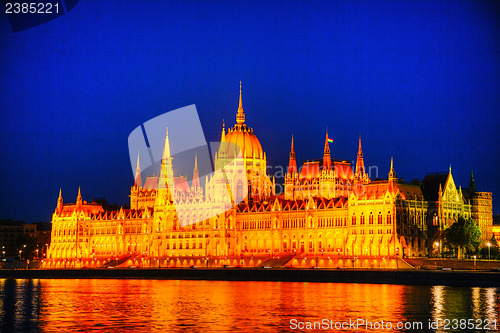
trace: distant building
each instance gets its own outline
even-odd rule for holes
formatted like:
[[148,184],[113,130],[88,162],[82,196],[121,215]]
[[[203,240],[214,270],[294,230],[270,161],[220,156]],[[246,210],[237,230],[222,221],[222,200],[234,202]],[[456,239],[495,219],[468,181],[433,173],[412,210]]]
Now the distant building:
[[20,245],[22,248],[22,244],[24,237],[24,222],[20,221],[6,220],[0,220],[0,245],[2,253],[3,258],[11,257],[15,257],[19,258]]
[[0,240],[1,254],[3,258],[30,259],[36,258],[46,252],[47,248],[50,243],[50,223],[38,223],[28,224],[21,221],[5,220],[0,220]]
[[492,192],[480,192],[476,191],[476,187],[474,177],[471,170],[471,176],[469,186],[469,188],[464,190],[465,198],[471,202],[472,208],[472,218],[479,226],[481,230],[482,234],[481,240],[486,241],[490,240],[492,236],[493,217],[492,202]]
[[500,215],[496,215],[493,219],[492,232],[498,244],[500,244]]
[[36,244],[35,253],[36,251],[36,256],[40,259],[46,258],[48,248],[51,241],[51,223],[37,223]]

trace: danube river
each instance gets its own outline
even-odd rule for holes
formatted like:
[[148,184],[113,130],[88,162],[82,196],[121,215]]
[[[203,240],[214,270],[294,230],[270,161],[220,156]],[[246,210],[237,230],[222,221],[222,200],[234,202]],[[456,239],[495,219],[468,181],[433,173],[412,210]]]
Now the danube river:
[[464,331],[482,331],[499,329],[500,288],[491,288],[330,283],[282,282],[248,282],[165,280],[59,279],[25,280],[1,279],[0,284],[0,332],[29,331],[98,331],[163,332],[179,331],[194,332],[267,332],[316,331],[326,330],[366,332],[382,331],[390,327],[397,329],[398,325],[406,325],[407,331],[434,331],[441,332]]

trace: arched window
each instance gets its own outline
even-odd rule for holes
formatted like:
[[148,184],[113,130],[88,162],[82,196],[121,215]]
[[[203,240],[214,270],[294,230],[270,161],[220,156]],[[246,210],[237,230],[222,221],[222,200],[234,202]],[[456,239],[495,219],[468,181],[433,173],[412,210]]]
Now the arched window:
[[386,224],[392,224],[392,216],[390,210],[387,215],[387,219]]
[[360,224],[363,225],[365,224],[365,218],[364,213],[361,213]]
[[373,214],[374,213],[370,212],[369,219],[369,224],[373,224]]
[[382,218],[382,214],[383,213],[379,212],[378,217],[378,224],[382,224],[383,222]]

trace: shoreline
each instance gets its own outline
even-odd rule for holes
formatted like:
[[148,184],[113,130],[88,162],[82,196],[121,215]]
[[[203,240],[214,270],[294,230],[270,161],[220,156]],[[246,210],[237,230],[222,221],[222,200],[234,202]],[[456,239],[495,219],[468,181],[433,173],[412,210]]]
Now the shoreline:
[[449,271],[427,270],[370,270],[356,269],[352,270],[336,269],[305,269],[257,268],[175,268],[151,269],[40,269],[32,270],[20,269],[16,270],[6,269],[0,270],[0,278],[27,279],[154,279],[177,280],[248,281],[293,282],[361,283],[411,285],[434,285],[480,287],[500,287],[500,272],[482,271]]

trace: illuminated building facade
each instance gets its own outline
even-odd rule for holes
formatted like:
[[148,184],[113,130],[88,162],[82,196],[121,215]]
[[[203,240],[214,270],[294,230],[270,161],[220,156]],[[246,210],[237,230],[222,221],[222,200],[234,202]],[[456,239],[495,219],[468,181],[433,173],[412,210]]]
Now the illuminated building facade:
[[432,191],[429,187],[406,184],[397,179],[392,159],[387,180],[371,181],[366,172],[360,138],[355,172],[347,161],[331,159],[328,134],[325,139],[323,160],[307,161],[298,169],[292,138],[288,172],[285,177],[283,194],[275,194],[275,182],[266,173],[267,159],[259,140],[251,128],[246,125],[240,86],[240,96],[235,125],[226,132],[223,124],[220,147],[215,155],[215,173],[200,185],[197,157],[194,156],[193,178],[190,185],[186,177],[174,177],[174,164],[167,130],[159,177],[147,177],[143,185],[138,159],[135,180],[130,193],[130,209],[104,210],[101,204],[84,202],[79,189],[76,203],[64,204],[61,192],[52,220],[52,240],[44,266],[54,268],[66,267],[139,266],[149,267],[182,266],[276,266],[287,265],[307,267],[396,267],[396,257],[427,255],[434,225],[434,216],[453,218],[454,214],[472,215],[471,205],[464,202],[461,192],[457,192],[450,173],[442,188],[436,189],[437,199],[426,197],[424,191]]

